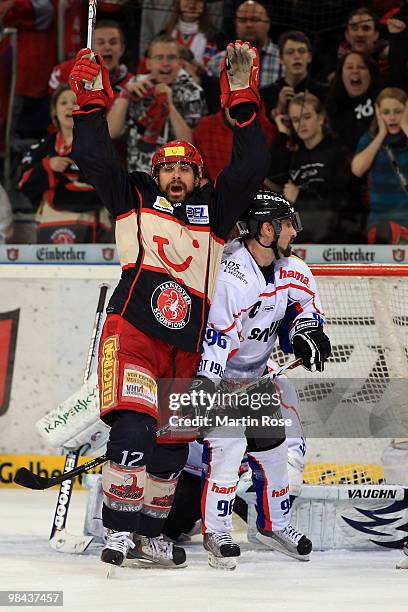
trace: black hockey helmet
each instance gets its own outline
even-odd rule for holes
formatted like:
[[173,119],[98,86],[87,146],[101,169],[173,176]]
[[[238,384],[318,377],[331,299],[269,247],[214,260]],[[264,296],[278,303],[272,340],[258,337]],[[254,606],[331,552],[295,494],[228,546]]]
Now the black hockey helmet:
[[278,238],[281,232],[281,221],[284,219],[291,219],[293,226],[298,233],[302,230],[301,222],[298,214],[291,203],[281,195],[275,192],[266,190],[262,190],[257,193],[252,204],[238,224],[241,237],[248,238],[258,238],[261,224],[268,221],[272,224],[277,238]]

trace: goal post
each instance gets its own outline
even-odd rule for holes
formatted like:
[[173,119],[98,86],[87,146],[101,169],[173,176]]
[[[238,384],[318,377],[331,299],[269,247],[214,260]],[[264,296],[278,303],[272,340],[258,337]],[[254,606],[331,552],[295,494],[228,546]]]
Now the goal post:
[[[394,438],[408,439],[408,265],[310,265],[316,280],[326,319],[325,330],[332,343],[332,355],[323,373],[309,373],[299,369],[289,373],[298,393],[300,413],[308,438],[306,464],[304,479],[307,484],[379,484],[384,482],[384,471],[381,458],[384,450]],[[324,415],[324,437],[309,435],[311,412],[318,419],[319,413]],[[277,351],[274,357],[280,363],[286,358]],[[362,430],[362,437],[357,437]]]

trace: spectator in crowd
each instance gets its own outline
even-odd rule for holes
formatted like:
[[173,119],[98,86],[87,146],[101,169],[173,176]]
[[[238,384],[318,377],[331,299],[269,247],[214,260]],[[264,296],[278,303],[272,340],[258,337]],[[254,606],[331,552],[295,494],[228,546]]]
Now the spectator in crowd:
[[208,18],[205,0],[175,0],[174,5],[173,13],[165,29],[165,31],[175,39],[180,44],[190,49],[194,56],[195,61],[202,66],[206,66],[208,61],[219,51],[215,33]]
[[387,77],[388,84],[402,89],[408,92],[408,5],[404,13],[399,12],[391,18],[387,19],[387,26],[389,34],[389,71]]
[[220,93],[219,78],[209,76],[204,68],[196,62],[193,54],[189,48],[180,45],[179,50],[181,63],[181,67],[191,76],[196,83],[202,87],[204,94],[207,111],[211,114],[216,113],[220,108]]
[[49,135],[38,144],[33,145],[26,153],[23,159],[22,169],[23,173],[19,185],[24,194],[29,198],[37,210],[37,243],[77,243],[108,242],[112,241],[111,222],[107,212],[92,186],[86,183],[78,168],[69,156],[72,148],[73,130],[72,112],[77,107],[75,95],[67,84],[61,84],[51,97],[51,115],[57,131]]
[[408,244],[408,112],[407,95],[403,90],[396,88],[384,88],[376,99],[376,117],[370,130],[362,136],[358,144],[356,153],[352,161],[352,171],[358,178],[366,174],[369,180],[370,200],[370,212],[368,220],[368,243],[389,244]]
[[[94,38],[94,50],[102,56],[109,71],[110,82],[115,96],[119,94],[132,77],[127,68],[120,60],[125,51],[125,43],[123,31],[118,23],[112,20],[105,20],[96,22]],[[71,59],[60,64],[54,67],[51,74],[48,85],[51,92],[55,91],[61,83],[67,83],[69,75],[75,63],[75,59]]]
[[313,79],[309,73],[309,67],[312,60],[312,47],[310,39],[301,31],[292,30],[287,32],[280,37],[278,45],[279,49],[280,61],[285,69],[285,76],[280,78],[274,83],[260,90],[260,94],[265,104],[266,112],[269,117],[273,117],[277,114],[286,114],[289,101],[298,93],[306,90],[315,95],[324,102],[327,91],[327,86],[321,84]]
[[[144,56],[150,43],[157,35],[165,30],[169,21],[169,16],[174,8],[174,0],[142,0],[141,28],[140,31],[140,57]],[[216,1],[207,0],[205,11],[212,26],[216,32],[222,31],[223,8],[224,3],[220,0]]]
[[[203,158],[204,164],[204,176],[211,180],[215,180],[220,172],[230,161],[232,153],[233,129],[236,120],[230,117],[228,109],[223,109],[214,114],[208,115],[201,118],[193,131],[193,142],[200,152]],[[259,110],[259,120],[269,147],[270,146],[276,133],[276,128],[269,122],[263,109]]]
[[340,59],[326,102],[327,109],[331,127],[336,134],[341,144],[345,145],[349,151],[353,153],[361,136],[366,132],[373,119],[375,111],[374,104],[375,99],[381,89],[378,67],[369,55],[358,52],[349,52]]
[[[265,87],[277,81],[279,77],[284,74],[284,69],[280,62],[278,46],[271,41],[268,34],[270,26],[270,20],[266,7],[254,0],[246,0],[238,6],[235,16],[235,23],[236,37],[241,40],[248,41],[253,45],[258,48],[260,56],[260,88]],[[214,77],[219,77],[221,59],[225,56],[225,51],[221,51],[208,63],[207,68],[208,74]]]
[[0,244],[4,244],[8,239],[10,239],[13,233],[13,218],[11,204],[9,199],[7,193],[4,188],[0,182]]
[[170,140],[177,139],[192,141],[192,129],[205,111],[204,93],[202,89],[186,71],[182,69],[178,42],[166,34],[159,36],[150,43],[147,64],[150,73],[129,82],[126,86],[126,92],[121,94],[115,101],[108,114],[109,131],[112,138],[117,138],[123,134],[128,118],[127,159],[128,171],[150,171],[152,156],[157,147]]
[[334,76],[338,60],[342,58],[345,54],[351,51],[370,55],[377,64],[379,69],[382,74],[386,72],[388,65],[387,57],[389,48],[387,40],[380,38],[377,18],[374,12],[370,8],[360,7],[352,12],[348,17],[343,40],[338,47],[336,56],[330,55],[322,47],[320,55],[321,60],[318,75],[319,80],[330,82]]
[[4,26],[17,28],[17,67],[15,97],[13,107],[13,116],[11,134],[12,147],[16,150],[20,150],[26,146],[23,140],[40,138],[45,134],[49,123],[49,113],[47,93],[47,84],[50,72],[56,61],[57,53],[56,0],[44,0],[40,2],[32,0],[3,0],[0,4],[0,17]]
[[268,179],[270,187],[279,189],[288,200],[292,202],[301,215],[303,228],[302,241],[316,243],[333,243],[346,241],[340,230],[340,218],[348,205],[348,188],[350,172],[344,153],[330,133],[325,108],[316,96],[307,92],[298,94],[290,100],[288,111],[290,124],[285,123],[284,115],[277,115],[275,119],[280,133],[272,143],[271,152],[271,166]]

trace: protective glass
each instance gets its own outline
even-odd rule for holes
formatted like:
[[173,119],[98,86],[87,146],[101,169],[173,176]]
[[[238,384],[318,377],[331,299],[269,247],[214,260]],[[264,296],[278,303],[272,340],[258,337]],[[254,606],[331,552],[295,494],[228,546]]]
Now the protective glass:
[[303,229],[302,226],[298,212],[296,212],[291,215],[287,216],[277,219],[271,220],[274,229],[277,236],[279,236],[281,232],[282,226],[281,222],[286,219],[289,219],[291,222],[293,227],[296,231],[298,233]]
[[181,173],[188,172],[192,169],[192,165],[190,163],[186,162],[170,162],[166,163],[160,164],[159,169],[160,171],[163,170],[166,172],[173,172],[176,168],[178,165],[178,169]]

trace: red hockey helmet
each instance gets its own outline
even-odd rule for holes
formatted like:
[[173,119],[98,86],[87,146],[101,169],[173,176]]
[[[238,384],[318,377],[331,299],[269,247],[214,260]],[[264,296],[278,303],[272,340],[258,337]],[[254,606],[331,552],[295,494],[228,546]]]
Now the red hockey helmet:
[[158,149],[153,155],[152,162],[151,172],[153,176],[157,176],[159,165],[166,163],[173,163],[177,162],[182,163],[188,163],[195,166],[198,175],[201,179],[203,168],[203,160],[201,155],[195,146],[184,140],[175,140],[167,143]]

